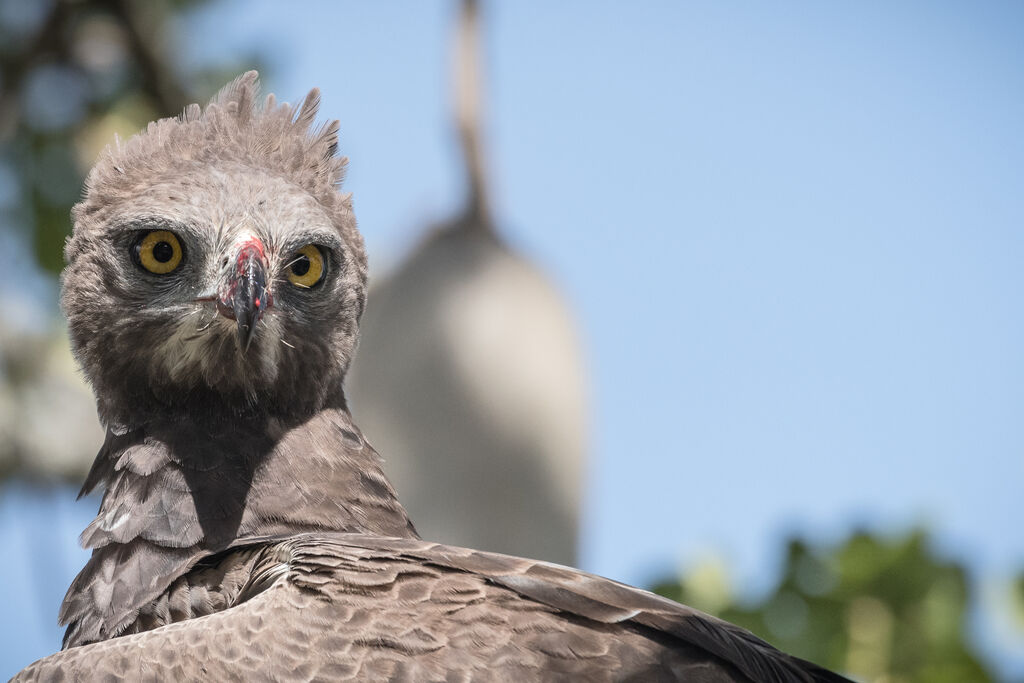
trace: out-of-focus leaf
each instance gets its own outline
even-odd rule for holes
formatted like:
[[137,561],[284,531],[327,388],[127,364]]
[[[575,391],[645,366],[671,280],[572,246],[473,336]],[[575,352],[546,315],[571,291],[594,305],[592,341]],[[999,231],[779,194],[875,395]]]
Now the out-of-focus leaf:
[[[920,683],[987,682],[996,678],[966,639],[966,615],[970,600],[964,567],[941,558],[931,550],[926,533],[918,529],[899,538],[885,538],[858,531],[835,547],[814,547],[797,538],[789,541],[782,575],[774,591],[752,605],[733,598],[714,613],[755,632],[782,649],[865,681]],[[700,572],[654,586],[655,591],[668,597],[699,606]],[[1024,597],[1024,578],[1017,588]]]

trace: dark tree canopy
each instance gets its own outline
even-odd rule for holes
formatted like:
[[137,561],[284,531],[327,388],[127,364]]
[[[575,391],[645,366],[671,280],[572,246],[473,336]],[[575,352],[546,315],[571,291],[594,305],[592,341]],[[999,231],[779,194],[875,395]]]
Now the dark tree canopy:
[[996,673],[984,662],[967,636],[967,615],[973,599],[964,566],[936,555],[925,530],[916,530],[900,537],[885,537],[858,531],[837,546],[814,545],[798,538],[789,540],[781,580],[769,595],[751,604],[729,597],[711,606],[694,577],[665,581],[654,587],[657,593],[698,607],[711,608],[722,618],[764,635],[783,649],[865,680],[901,681],[907,683],[951,683],[996,681]]

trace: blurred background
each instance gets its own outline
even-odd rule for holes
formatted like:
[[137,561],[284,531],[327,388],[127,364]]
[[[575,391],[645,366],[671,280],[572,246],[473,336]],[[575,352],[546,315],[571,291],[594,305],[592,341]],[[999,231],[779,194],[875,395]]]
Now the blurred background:
[[383,3],[102,0],[76,2],[0,0],[0,545],[0,678],[59,648],[58,604],[86,556],[75,543],[98,501],[73,497],[102,437],[90,397],[69,355],[56,300],[62,245],[84,174],[104,145],[213,92],[243,69],[260,68],[265,90],[296,102],[314,85],[323,89],[323,117],[340,118],[351,192],[370,255],[372,284],[365,336],[350,383],[354,414],[380,452],[425,536],[552,559],[664,593],[745,625],[777,645],[867,681],[1024,681],[1024,381],[1022,292],[1024,266],[1024,6],[1014,2],[772,3],[484,2],[476,25],[457,2]]

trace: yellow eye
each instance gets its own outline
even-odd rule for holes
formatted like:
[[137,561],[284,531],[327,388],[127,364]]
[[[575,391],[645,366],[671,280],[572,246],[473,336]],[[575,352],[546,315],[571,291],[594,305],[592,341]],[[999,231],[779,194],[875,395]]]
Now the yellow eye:
[[311,244],[303,247],[294,254],[287,267],[287,277],[292,284],[302,288],[310,288],[317,284],[322,278],[324,273],[324,258],[322,253],[316,245]]
[[136,256],[139,263],[147,270],[156,274],[166,274],[175,270],[182,262],[183,252],[180,242],[174,233],[164,230],[156,230],[148,233],[136,246]]

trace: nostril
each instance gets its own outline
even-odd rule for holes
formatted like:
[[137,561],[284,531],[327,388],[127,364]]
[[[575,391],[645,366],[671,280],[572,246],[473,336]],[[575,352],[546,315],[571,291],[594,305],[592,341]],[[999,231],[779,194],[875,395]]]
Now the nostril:
[[229,263],[229,261],[228,257],[224,257],[222,261],[222,267],[227,267]]

